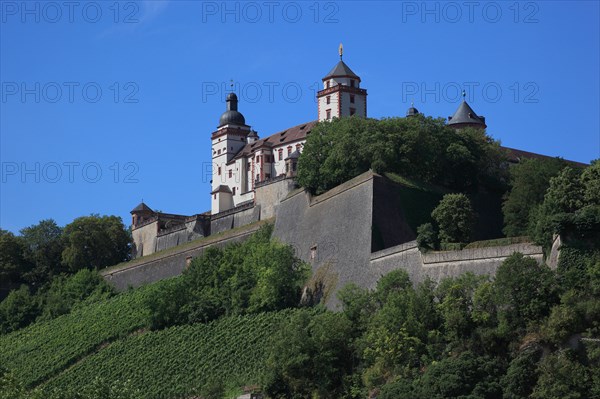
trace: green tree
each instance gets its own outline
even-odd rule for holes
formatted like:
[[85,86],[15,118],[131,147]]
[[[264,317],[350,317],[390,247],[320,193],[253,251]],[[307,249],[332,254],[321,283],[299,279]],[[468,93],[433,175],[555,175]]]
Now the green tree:
[[350,338],[352,334],[352,327],[350,322],[342,313],[325,312],[313,315],[306,312],[300,312],[295,314],[286,322],[282,326],[278,333],[273,337],[272,350],[268,362],[267,380],[265,384],[266,393],[271,397],[278,398],[305,398],[309,397],[330,398],[339,398],[344,390],[344,377],[351,372],[353,356],[350,345]]
[[37,298],[31,295],[28,286],[22,285],[19,289],[11,291],[7,297],[0,303],[0,333],[7,333],[21,328],[33,322],[39,314],[40,307]]
[[16,288],[20,284],[25,282],[23,276],[32,268],[32,264],[24,258],[25,244],[22,238],[15,235],[8,231],[0,229],[0,300],[4,299],[10,290]]
[[501,167],[503,156],[499,144],[480,130],[469,129],[459,132],[446,126],[444,120],[421,116],[413,118],[390,118],[379,120],[353,117],[336,119],[328,122],[322,122],[313,128],[307,139],[298,167],[298,183],[313,193],[322,193],[370,169],[377,173],[390,172],[406,177],[461,189],[474,187],[481,183],[497,182],[503,180],[504,171]]
[[460,398],[478,399],[497,398],[501,397],[500,377],[503,373],[503,364],[496,359],[485,356],[479,356],[467,350],[456,357],[446,358],[431,365],[419,380],[418,385],[420,393],[416,398],[431,399]]
[[439,301],[438,306],[444,325],[444,331],[449,342],[469,339],[473,333],[476,325],[473,319],[472,312],[474,308],[474,296],[479,286],[487,280],[487,276],[477,276],[471,273],[466,273],[457,277],[444,279],[437,288],[436,295]]
[[438,246],[438,242],[437,234],[434,228],[432,223],[427,223],[420,225],[417,229],[417,235],[416,240],[420,248],[427,249],[436,249]]
[[584,203],[587,205],[600,205],[600,159],[595,159],[597,160],[592,161],[590,166],[586,168],[583,172],[581,176],[581,181],[583,185],[584,195]]
[[506,334],[522,333],[529,323],[538,321],[547,316],[552,306],[558,303],[558,292],[555,275],[546,265],[540,264],[535,260],[520,253],[515,253],[506,259],[498,269],[495,277],[494,286],[496,293],[496,302],[498,306],[501,330]]
[[46,283],[51,280],[53,276],[60,274],[63,270],[61,263],[61,254],[64,248],[62,240],[62,228],[57,225],[53,219],[41,220],[38,224],[22,229],[20,232],[25,245],[24,257],[34,266],[32,270],[23,275],[27,282],[36,290],[40,288]]
[[84,301],[89,302],[105,300],[113,294],[113,289],[97,271],[91,271],[87,269],[83,269],[71,276],[60,276],[53,279],[49,288],[46,292],[41,293],[43,304],[42,313],[40,317],[43,320],[48,320],[69,312],[76,305]]
[[510,170],[511,188],[503,204],[504,224],[504,233],[508,236],[519,236],[527,233],[530,214],[533,209],[542,202],[550,183],[550,179],[555,176],[567,165],[566,161],[559,158],[552,158],[550,159],[523,159],[519,164],[512,166]]
[[464,243],[469,242],[472,233],[475,217],[470,201],[466,195],[462,194],[445,194],[437,207],[433,210],[432,215],[439,227],[439,238],[442,243],[448,243],[457,242]]
[[84,268],[93,269],[99,269],[119,263],[128,259],[129,255],[130,242],[127,230],[120,217],[92,215],[77,218],[65,227],[63,232],[65,247],[62,253],[62,263],[73,273]]
[[530,398],[535,399],[583,399],[590,398],[591,378],[588,369],[576,360],[573,355],[568,352],[563,352],[550,355],[545,357],[539,365],[539,377],[536,385]]
[[503,390],[503,399],[527,399],[532,392],[536,384],[538,377],[538,364],[541,354],[539,350],[529,350],[518,354],[511,362],[506,373],[501,379],[501,383]]
[[277,242],[271,239],[272,225],[265,225],[245,242],[230,245],[222,249],[213,247],[207,249],[202,256],[194,259],[189,268],[185,270],[182,276],[171,283],[158,295],[148,300],[147,304],[151,311],[150,322],[153,328],[161,328],[176,324],[206,322],[225,315],[273,311],[297,306],[300,302],[301,288],[308,276],[309,270],[308,266],[295,257],[291,247]]

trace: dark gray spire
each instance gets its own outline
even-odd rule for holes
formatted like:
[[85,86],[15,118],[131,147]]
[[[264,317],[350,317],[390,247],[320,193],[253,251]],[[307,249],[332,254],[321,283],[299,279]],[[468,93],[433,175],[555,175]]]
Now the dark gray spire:
[[475,112],[464,99],[465,93],[463,90],[463,100],[456,111],[452,117],[448,117],[448,125],[458,127],[464,127],[468,126],[481,127],[486,128],[485,117],[481,116],[478,116]]
[[335,77],[350,77],[355,78],[360,81],[359,76],[354,73],[341,59],[334,67],[323,79],[324,80]]

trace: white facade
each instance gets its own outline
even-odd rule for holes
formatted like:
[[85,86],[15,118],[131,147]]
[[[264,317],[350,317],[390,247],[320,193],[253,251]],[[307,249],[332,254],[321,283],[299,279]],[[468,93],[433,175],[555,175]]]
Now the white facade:
[[[253,200],[255,184],[283,176],[294,176],[296,164],[295,159],[286,163],[286,159],[296,151],[302,152],[310,128],[303,130],[307,124],[297,126],[261,140],[246,124],[244,117],[237,112],[237,97],[231,93],[228,97],[227,111],[221,117],[222,124],[212,135],[212,191],[211,214],[223,212]],[[341,60],[323,80],[324,89],[318,92],[318,122],[338,117],[356,115],[366,118],[366,90],[360,87],[360,79]],[[310,122],[311,127],[316,122]]]

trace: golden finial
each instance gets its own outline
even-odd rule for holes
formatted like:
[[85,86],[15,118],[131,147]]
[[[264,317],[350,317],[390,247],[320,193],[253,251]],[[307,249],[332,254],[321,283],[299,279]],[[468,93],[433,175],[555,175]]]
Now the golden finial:
[[339,52],[340,60],[342,60],[343,52],[343,47],[342,43],[340,43],[339,48]]

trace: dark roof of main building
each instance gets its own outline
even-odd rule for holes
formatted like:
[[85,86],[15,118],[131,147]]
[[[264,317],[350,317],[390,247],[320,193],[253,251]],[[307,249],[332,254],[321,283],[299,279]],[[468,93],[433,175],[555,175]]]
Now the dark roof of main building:
[[268,147],[270,148],[306,139],[306,136],[317,123],[318,121],[315,120],[292,127],[274,134],[265,138],[257,140],[255,142],[246,144],[236,155],[230,162],[232,162],[242,157],[247,156],[255,150],[261,147]]

